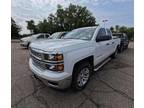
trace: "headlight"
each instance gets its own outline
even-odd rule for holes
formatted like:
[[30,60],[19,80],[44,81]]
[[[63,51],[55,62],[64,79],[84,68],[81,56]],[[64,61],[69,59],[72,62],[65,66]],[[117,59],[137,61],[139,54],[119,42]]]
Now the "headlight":
[[54,71],[64,71],[64,65],[62,64],[58,64],[56,65],[47,65],[47,69]]
[[63,55],[61,54],[45,54],[44,57],[45,60],[54,61],[62,61],[63,59]]

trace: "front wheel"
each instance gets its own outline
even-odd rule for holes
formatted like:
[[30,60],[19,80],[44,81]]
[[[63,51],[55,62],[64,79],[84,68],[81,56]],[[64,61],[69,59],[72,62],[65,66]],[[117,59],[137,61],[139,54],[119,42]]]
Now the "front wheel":
[[92,68],[90,64],[87,62],[85,62],[80,65],[76,67],[75,67],[74,71],[73,76],[72,86],[74,90],[81,90],[85,88],[90,78],[92,72]]
[[30,41],[27,45],[27,49],[29,49]]

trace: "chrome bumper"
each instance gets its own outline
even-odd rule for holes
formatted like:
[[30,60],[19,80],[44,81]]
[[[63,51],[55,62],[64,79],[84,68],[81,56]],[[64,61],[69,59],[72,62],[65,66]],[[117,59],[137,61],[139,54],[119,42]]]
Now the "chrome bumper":
[[40,69],[32,63],[32,59],[30,58],[29,62],[29,66],[31,70],[35,77],[39,79],[45,84],[49,86],[54,88],[63,89],[67,88],[71,85],[72,77],[67,74],[64,74],[67,72],[62,73],[62,74],[57,76],[53,74],[52,76],[52,72],[48,70],[44,72],[44,71]]
[[28,43],[26,42],[21,41],[20,44],[20,46],[25,47],[29,46],[28,45]]

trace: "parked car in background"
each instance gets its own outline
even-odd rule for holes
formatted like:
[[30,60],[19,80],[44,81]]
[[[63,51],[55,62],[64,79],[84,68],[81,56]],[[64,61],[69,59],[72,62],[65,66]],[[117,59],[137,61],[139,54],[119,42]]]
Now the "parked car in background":
[[113,36],[115,36],[119,38],[120,38],[121,41],[120,44],[119,52],[122,52],[123,50],[128,48],[129,42],[127,35],[124,33],[113,33]]
[[51,39],[40,41],[36,41],[30,44],[29,50],[30,54],[29,62],[29,66],[33,73],[35,77],[40,79],[47,85],[57,88],[64,89],[70,86],[70,85],[76,90],[81,90],[86,86],[89,81],[90,77],[92,74],[92,72],[97,70],[105,64],[109,59],[109,57],[115,58],[120,44],[120,38],[114,39],[110,30],[103,27],[97,26],[93,26],[95,27],[86,27],[80,28],[73,30],[66,34],[63,38],[59,39]]
[[34,40],[47,39],[50,35],[51,34],[44,33],[40,33],[38,34],[32,35],[28,37],[21,38],[20,40],[20,44],[23,48],[24,47],[28,48],[31,42],[36,41]]
[[58,39],[62,38],[66,33],[67,35],[67,32],[56,32],[52,34],[48,39]]

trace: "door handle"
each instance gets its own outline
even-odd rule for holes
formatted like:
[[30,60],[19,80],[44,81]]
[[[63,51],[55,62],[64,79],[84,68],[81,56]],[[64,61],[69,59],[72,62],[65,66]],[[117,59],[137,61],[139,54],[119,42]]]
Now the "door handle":
[[106,43],[106,45],[110,45],[110,43]]
[[114,42],[111,43],[114,44]]

